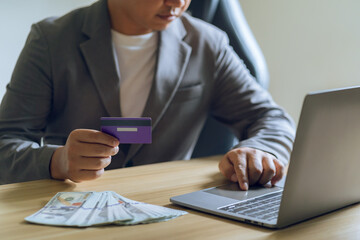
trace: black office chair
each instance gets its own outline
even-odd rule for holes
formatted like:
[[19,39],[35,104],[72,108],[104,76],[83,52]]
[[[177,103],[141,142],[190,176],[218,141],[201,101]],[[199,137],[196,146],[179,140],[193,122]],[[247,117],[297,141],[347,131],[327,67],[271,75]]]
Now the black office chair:
[[[192,16],[199,18],[213,24],[227,33],[229,37],[231,45],[239,56],[244,62],[251,73],[259,84],[265,88],[268,88],[269,75],[266,63],[263,55],[248,25],[241,8],[239,0],[193,0],[190,5],[188,10]],[[192,155],[192,158],[214,155],[224,154],[236,144],[236,140],[235,136],[230,129],[213,118],[209,116],[201,133]]]

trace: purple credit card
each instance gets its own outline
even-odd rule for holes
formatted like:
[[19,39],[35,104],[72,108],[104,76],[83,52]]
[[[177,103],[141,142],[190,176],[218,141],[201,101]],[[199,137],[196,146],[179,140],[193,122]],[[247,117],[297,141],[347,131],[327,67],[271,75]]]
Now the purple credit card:
[[152,143],[152,137],[151,132],[152,128],[151,123],[151,118],[132,118],[110,117],[101,117],[101,131],[117,138],[120,142],[120,144],[148,144]]

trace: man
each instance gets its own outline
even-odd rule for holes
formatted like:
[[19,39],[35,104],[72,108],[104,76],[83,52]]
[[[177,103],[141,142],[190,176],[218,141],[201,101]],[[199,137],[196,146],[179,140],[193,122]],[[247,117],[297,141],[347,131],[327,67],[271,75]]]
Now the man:
[[[219,170],[231,181],[238,182],[241,190],[247,190],[249,185],[275,183],[282,178],[292,145],[294,134],[292,122],[285,112],[274,103],[268,93],[256,84],[246,68],[229,46],[227,38],[221,31],[184,13],[191,0],[101,0],[92,6],[74,11],[60,18],[47,19],[34,25],[16,66],[0,108],[0,128],[1,182],[5,183],[45,178],[68,179],[77,182],[99,178],[103,173],[105,168],[109,169],[190,158],[192,150],[209,111],[218,119],[233,127],[239,137],[245,137],[234,150],[229,151],[219,163]],[[152,117],[153,143],[149,145],[118,146],[120,141],[98,130],[102,116]]]

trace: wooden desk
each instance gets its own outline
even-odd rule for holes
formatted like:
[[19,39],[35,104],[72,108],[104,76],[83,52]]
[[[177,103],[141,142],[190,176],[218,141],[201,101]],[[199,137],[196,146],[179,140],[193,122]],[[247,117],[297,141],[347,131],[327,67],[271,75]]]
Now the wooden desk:
[[171,196],[182,194],[201,189],[219,185],[226,182],[218,171],[217,164],[221,157],[215,157],[185,161],[172,162],[108,171],[98,180],[77,184],[67,181],[44,180],[4,185],[0,186],[0,239],[102,239],[234,239],[328,239],[360,239],[360,206],[356,205],[281,230],[270,230],[187,209],[189,214],[166,222],[142,225],[128,226],[111,226],[80,228],[46,226],[31,224],[24,221],[25,217],[39,210],[59,191],[102,191],[111,190],[131,199],[178,209],[185,209],[168,202]]

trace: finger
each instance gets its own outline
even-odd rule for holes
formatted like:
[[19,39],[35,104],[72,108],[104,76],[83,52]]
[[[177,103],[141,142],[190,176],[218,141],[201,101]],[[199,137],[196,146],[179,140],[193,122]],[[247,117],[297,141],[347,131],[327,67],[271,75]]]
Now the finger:
[[76,163],[75,162],[76,166],[75,167],[79,170],[100,170],[106,168],[111,162],[111,157],[103,158],[96,158],[80,157]]
[[264,185],[270,181],[275,175],[276,173],[276,169],[275,165],[273,161],[274,158],[270,157],[265,155],[262,159],[263,168],[263,172],[261,177],[259,181],[259,184]]
[[258,182],[263,172],[262,160],[261,155],[256,152],[254,153],[251,152],[247,154],[247,163],[248,177],[249,185],[253,185]]
[[275,159],[273,160],[276,170],[276,175],[272,178],[271,183],[273,185],[274,185],[281,180],[284,175],[285,171],[285,167],[283,163],[277,159]]
[[106,157],[113,156],[117,154],[119,150],[119,146],[111,147],[107,145],[91,143],[77,142],[67,147],[70,156],[94,157]]
[[232,164],[229,160],[226,154],[219,163],[218,167],[219,167],[220,172],[228,179],[234,182],[238,182],[234,168]]
[[70,137],[76,139],[76,141],[80,142],[89,143],[96,143],[111,146],[109,147],[114,147],[118,145],[119,145],[119,140],[114,137],[104,133],[96,130],[86,129],[78,129],[73,131],[69,134],[69,139]]
[[248,184],[247,165],[247,159],[246,153],[239,151],[233,151],[228,154],[229,158],[229,159],[232,163],[238,180],[239,184],[241,190],[248,190],[249,182]]
[[101,170],[82,170],[78,171],[71,176],[70,179],[71,180],[75,182],[78,182],[92,180],[96,179],[103,175],[104,171],[104,169],[99,169]]

